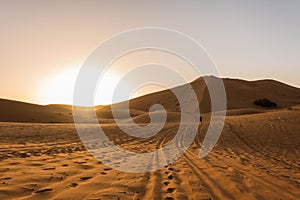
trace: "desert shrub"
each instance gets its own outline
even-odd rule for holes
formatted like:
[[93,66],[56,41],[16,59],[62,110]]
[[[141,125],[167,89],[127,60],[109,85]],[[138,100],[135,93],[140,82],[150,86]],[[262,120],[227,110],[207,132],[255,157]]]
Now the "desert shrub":
[[264,99],[259,99],[255,100],[254,104],[258,106],[265,107],[277,107],[277,104],[274,102],[266,98],[262,98]]

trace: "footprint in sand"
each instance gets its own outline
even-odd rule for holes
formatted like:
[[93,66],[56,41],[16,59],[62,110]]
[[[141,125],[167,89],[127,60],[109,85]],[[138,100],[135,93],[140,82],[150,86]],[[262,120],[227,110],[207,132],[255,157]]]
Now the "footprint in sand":
[[0,180],[9,180],[13,178],[10,177],[3,177],[5,178],[1,178]]
[[79,185],[76,183],[72,183],[68,186],[73,187],[77,187]]
[[17,165],[21,163],[18,162],[12,162],[8,164],[12,165]]
[[88,176],[86,177],[82,177],[79,179],[84,180],[88,180],[92,178],[93,177]]
[[168,178],[170,180],[171,180],[175,177],[173,175],[169,175]]
[[112,168],[104,168],[105,172],[106,171],[112,170]]
[[80,161],[82,162],[77,162],[77,164],[84,164],[88,162],[85,161]]
[[108,173],[104,172],[99,172],[103,175],[106,175]]
[[25,152],[20,152],[19,155],[22,159],[23,158],[31,157],[31,155],[29,153]]
[[46,168],[43,168],[43,170],[53,170],[57,168],[54,167],[50,167]]
[[88,162],[82,161],[76,161],[72,163],[79,164],[84,164]]
[[174,198],[172,197],[166,197],[165,200],[174,200]]
[[168,188],[167,191],[169,193],[173,193],[175,190],[175,188]]
[[162,183],[167,186],[171,183],[167,181],[166,181]]
[[52,191],[54,189],[49,188],[44,189],[40,190],[39,190],[34,193],[40,193]]

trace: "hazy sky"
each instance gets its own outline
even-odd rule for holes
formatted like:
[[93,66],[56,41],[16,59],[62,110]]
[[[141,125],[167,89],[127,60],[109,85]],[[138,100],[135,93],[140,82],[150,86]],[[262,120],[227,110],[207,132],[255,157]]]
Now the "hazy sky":
[[[144,27],[162,27],[176,30],[185,33],[204,46],[218,67],[222,77],[236,77],[249,80],[268,78],[276,79],[300,88],[300,36],[300,0],[255,0],[243,1],[237,0],[215,1],[211,0],[201,1],[128,1],[56,0],[49,1],[31,0],[0,0],[0,97],[44,104],[53,103],[71,103],[72,91],[72,82],[75,78],[78,70],[91,51],[100,43],[114,34],[130,29]],[[118,79],[118,73],[110,76],[110,80]]]

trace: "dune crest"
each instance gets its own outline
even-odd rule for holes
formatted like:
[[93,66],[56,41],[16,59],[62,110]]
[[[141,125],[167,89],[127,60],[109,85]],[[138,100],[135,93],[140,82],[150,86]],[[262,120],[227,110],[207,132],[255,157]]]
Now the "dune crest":
[[[264,112],[265,109],[255,105],[253,103],[256,99],[263,98],[267,98],[275,101],[278,105],[278,109],[288,108],[300,104],[300,89],[272,80],[247,81],[235,79],[223,79],[227,97],[227,110],[236,110],[227,112],[230,115],[236,115],[246,113]],[[32,104],[9,100],[0,99],[0,121],[5,122],[20,122],[43,123],[73,123],[72,110],[72,106],[66,105],[48,105],[44,106]],[[137,119],[142,118],[142,115],[148,112],[151,106],[155,104],[160,104],[170,113],[170,117],[175,115],[171,113],[180,112],[180,105],[176,97],[171,90],[165,90],[159,92],[153,93],[133,99],[129,100],[130,112],[131,116]],[[211,105],[210,102],[210,96],[205,81],[213,81],[219,78],[212,76],[207,77],[202,77],[195,80],[190,83],[197,96],[201,113],[209,113]],[[111,123],[113,118],[111,110],[111,105],[105,106],[96,106],[95,109],[100,122],[104,122]],[[122,117],[126,102],[122,102],[113,105],[117,109],[118,115]],[[173,88],[183,94],[189,89],[186,85],[184,85]],[[171,121],[174,121],[174,117],[172,117]]]

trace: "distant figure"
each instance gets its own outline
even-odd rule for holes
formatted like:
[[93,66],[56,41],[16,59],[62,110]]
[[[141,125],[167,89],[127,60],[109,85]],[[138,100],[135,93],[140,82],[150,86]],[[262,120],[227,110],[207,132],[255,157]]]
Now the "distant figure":
[[201,115],[199,120],[201,121],[199,122],[202,122],[202,118]]

